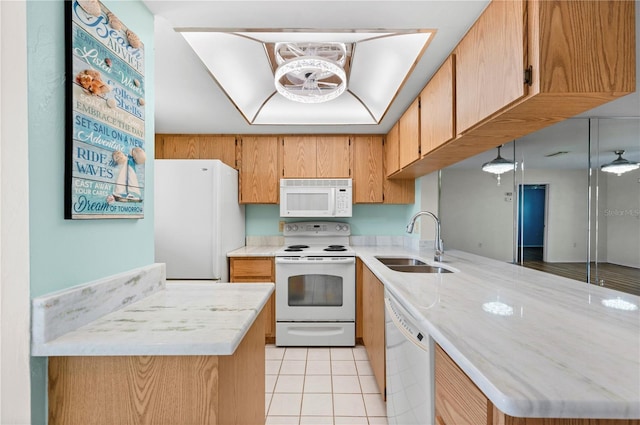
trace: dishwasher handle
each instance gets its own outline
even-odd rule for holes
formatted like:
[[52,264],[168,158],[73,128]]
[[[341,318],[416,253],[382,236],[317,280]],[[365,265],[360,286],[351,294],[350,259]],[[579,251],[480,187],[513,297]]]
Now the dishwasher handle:
[[391,299],[385,296],[384,300],[386,309],[391,320],[399,331],[412,343],[424,351],[429,352],[429,347],[428,334],[422,332],[416,328],[411,327],[394,308]]

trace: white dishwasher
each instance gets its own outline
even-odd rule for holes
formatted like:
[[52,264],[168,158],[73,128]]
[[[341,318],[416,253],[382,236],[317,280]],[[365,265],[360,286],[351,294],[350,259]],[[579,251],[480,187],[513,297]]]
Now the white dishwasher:
[[415,323],[419,322],[385,289],[386,366],[387,408],[388,425],[431,425],[435,423],[434,416],[434,380],[432,374],[434,362],[434,343],[427,333],[419,328]]

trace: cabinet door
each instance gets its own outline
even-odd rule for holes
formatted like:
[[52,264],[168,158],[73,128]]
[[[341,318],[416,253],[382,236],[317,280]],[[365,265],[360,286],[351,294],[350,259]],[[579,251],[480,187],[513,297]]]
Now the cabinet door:
[[287,136],[283,138],[282,147],[283,169],[282,178],[316,178],[316,164],[317,160],[316,147],[316,136]]
[[317,159],[316,170],[316,177],[321,178],[347,178],[351,177],[350,168],[350,141],[348,136],[319,136],[315,138],[317,142],[316,149],[316,155]]
[[161,136],[162,138],[162,159],[199,159],[200,155],[200,150],[199,135],[182,135],[166,134]]
[[420,98],[417,98],[409,107],[401,117],[399,121],[399,165],[401,169],[420,158]]
[[385,341],[385,320],[384,289],[383,285],[365,265],[363,268],[363,340],[375,378],[381,394],[384,395],[386,386],[386,363],[385,354],[386,350]]
[[354,164],[353,191],[353,203],[383,203],[383,149],[382,136],[369,136],[354,136],[352,145]]
[[478,123],[526,94],[524,79],[525,59],[524,38],[525,4],[524,0],[498,1],[491,2],[454,51],[456,58],[456,117],[457,133],[461,134]]
[[236,140],[235,136],[215,135],[201,135],[199,139],[199,159],[218,159],[233,168],[236,168]]
[[396,123],[389,132],[386,136],[384,148],[385,152],[385,176],[389,177],[388,176],[394,173],[400,169],[399,160],[399,122]]
[[492,404],[482,392],[444,351],[440,346],[436,344],[435,359],[435,409],[436,423],[442,425],[490,425]]
[[[230,282],[237,283],[268,282],[275,282],[275,266],[273,257],[243,257],[237,258],[233,257],[229,259],[230,265]],[[273,343],[275,338],[275,291],[270,297],[263,310],[265,318],[265,337],[267,343]]]
[[241,140],[241,154],[239,167],[240,175],[240,203],[268,203],[277,204],[279,196],[278,159],[278,139],[274,136],[244,136]]
[[455,56],[451,55],[434,75],[422,91],[420,96],[421,102],[420,114],[421,152],[423,156],[439,146],[455,137],[455,125],[454,121],[455,115],[453,98],[454,94],[454,87],[453,70]]

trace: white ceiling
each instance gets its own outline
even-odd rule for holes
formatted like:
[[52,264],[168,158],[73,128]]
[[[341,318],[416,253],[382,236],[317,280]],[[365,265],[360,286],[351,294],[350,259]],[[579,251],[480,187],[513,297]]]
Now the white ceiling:
[[[442,1],[204,1],[144,0],[150,11],[156,15],[155,32],[155,124],[157,133],[225,133],[230,134],[287,133],[386,133],[410,104],[487,5],[489,0]],[[175,28],[184,28],[215,30],[294,30],[309,29],[340,32],[359,30],[375,31],[433,29],[437,31],[423,55],[378,124],[336,125],[250,125],[216,82],[184,38]],[[312,109],[318,105],[300,105],[296,108]]]
[[[260,134],[265,133],[386,133],[410,104],[487,5],[489,0],[399,1],[314,1],[308,0],[288,1],[144,0],[150,11],[156,15],[155,32],[155,126],[158,133]],[[341,31],[359,29],[379,30],[394,29],[398,30],[427,28],[438,30],[429,46],[378,125],[334,125],[328,126],[250,125],[213,79],[198,57],[185,40],[174,28],[186,28],[266,30],[283,29],[297,30],[308,29]],[[640,96],[637,92],[582,114],[578,117],[640,117]],[[548,144],[548,151],[581,133],[573,127],[584,125],[573,119],[570,123],[558,125],[526,137],[527,145]],[[636,46],[640,49],[640,2],[636,1]],[[640,54],[637,54],[637,81],[640,86]],[[484,152],[487,160],[494,158],[494,152]]]

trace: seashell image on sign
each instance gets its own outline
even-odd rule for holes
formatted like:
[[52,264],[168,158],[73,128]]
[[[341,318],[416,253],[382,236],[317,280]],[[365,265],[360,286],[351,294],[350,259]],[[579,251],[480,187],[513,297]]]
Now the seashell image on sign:
[[113,13],[97,0],[75,0],[66,2],[66,148],[65,181],[65,219],[144,218],[145,160],[145,109],[144,46],[134,29],[129,28]]

